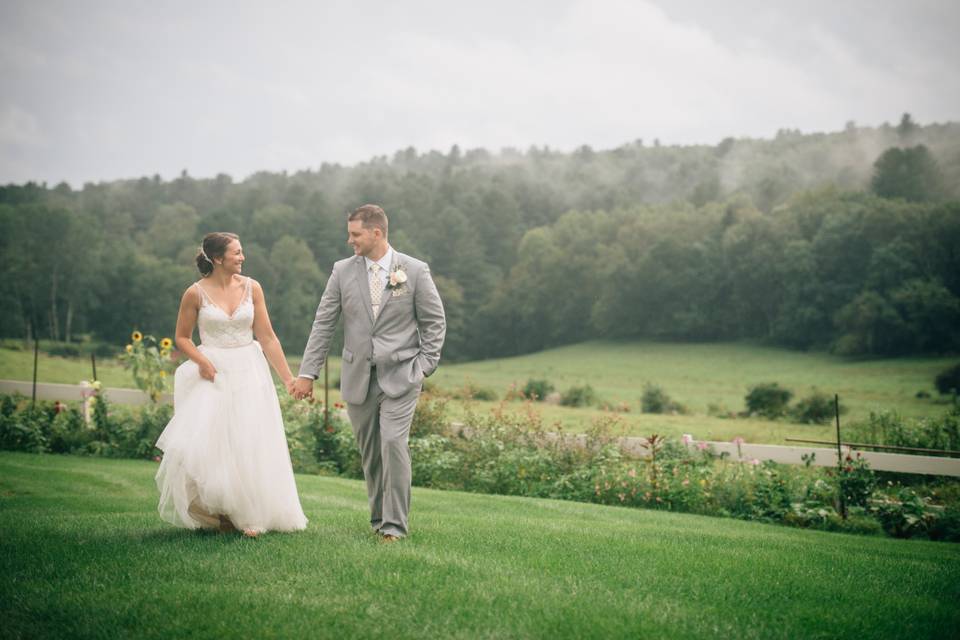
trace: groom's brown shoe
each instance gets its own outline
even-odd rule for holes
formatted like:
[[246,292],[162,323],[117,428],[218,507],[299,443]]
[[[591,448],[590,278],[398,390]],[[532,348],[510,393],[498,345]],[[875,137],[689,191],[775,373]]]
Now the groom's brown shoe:
[[390,534],[384,534],[382,537],[382,543],[392,543],[400,540],[401,538],[397,536]]

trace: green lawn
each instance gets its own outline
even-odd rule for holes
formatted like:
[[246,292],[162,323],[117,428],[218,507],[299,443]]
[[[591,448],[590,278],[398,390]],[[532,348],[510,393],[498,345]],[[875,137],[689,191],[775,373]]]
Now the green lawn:
[[175,529],[157,519],[154,463],[1,452],[0,457],[0,611],[5,637],[22,638],[316,637],[467,638],[485,637],[816,638],[944,638],[960,626],[960,545],[806,531],[724,519],[550,501],[414,489],[410,539],[384,546],[367,530],[365,493],[359,481],[307,476],[297,478],[310,528],[298,534],[269,534],[256,540]]

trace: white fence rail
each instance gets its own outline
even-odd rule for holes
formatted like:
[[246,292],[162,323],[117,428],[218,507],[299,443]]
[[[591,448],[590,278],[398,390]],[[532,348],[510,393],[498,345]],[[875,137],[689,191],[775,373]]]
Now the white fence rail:
[[[82,401],[84,386],[78,385],[47,383],[37,383],[37,399],[44,400]],[[105,388],[108,399],[120,404],[137,405],[149,404],[149,397],[143,392],[137,389]],[[13,393],[17,392],[29,398],[32,394],[32,382],[5,380],[0,380],[0,393]],[[172,403],[172,394],[165,394],[161,396],[160,402]]]

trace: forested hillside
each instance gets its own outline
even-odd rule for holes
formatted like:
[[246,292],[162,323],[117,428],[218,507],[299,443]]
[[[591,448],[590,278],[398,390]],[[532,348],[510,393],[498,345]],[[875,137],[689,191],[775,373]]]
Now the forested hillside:
[[448,310],[447,358],[462,359],[514,354],[596,337],[635,337],[691,340],[762,339],[799,348],[824,347],[851,354],[893,354],[957,351],[960,337],[960,123],[918,125],[905,115],[899,124],[868,128],[849,125],[841,132],[808,134],[784,129],[772,140],[727,139],[715,146],[667,146],[639,140],[605,152],[583,147],[569,154],[542,148],[490,152],[480,149],[420,153],[411,148],[352,167],[329,164],[296,173],[259,173],[238,182],[223,174],[211,179],[148,177],[82,186],[12,185],[0,188],[0,337],[40,336],[69,341],[87,336],[121,344],[133,328],[170,336],[182,290],[198,277],[192,261],[203,233],[218,230],[239,232],[248,259],[243,271],[263,283],[275,327],[289,353],[302,349],[331,263],[350,254],[345,235],[346,212],[368,201],[382,204],[390,216],[391,240],[395,247],[429,261]]

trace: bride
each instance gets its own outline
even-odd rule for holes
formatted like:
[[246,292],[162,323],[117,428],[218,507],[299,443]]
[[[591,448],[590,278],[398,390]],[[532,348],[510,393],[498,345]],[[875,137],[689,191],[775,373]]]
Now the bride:
[[[307,523],[297,493],[278,400],[267,362],[272,366],[289,390],[295,381],[270,322],[261,285],[240,273],[244,257],[238,236],[231,233],[210,233],[204,237],[196,261],[203,278],[189,287],[182,296],[176,330],[176,345],[190,359],[178,367],[174,379],[174,414],[155,445],[165,453],[155,479],[160,492],[159,511],[163,519],[179,527],[217,529],[221,531],[241,530],[250,538],[269,530],[287,531],[304,529]],[[201,346],[193,344],[193,327],[198,326]]]

